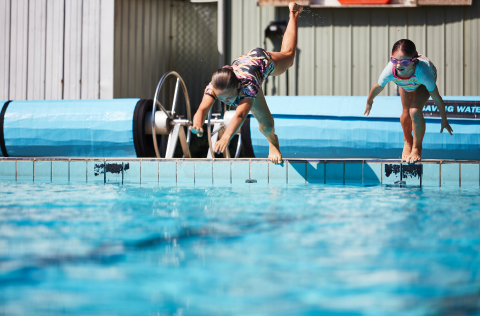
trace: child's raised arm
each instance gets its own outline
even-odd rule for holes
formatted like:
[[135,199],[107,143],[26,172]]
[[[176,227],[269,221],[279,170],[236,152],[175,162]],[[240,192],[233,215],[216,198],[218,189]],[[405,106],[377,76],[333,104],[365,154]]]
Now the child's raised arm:
[[377,82],[372,88],[368,97],[367,102],[366,109],[364,113],[364,115],[369,115],[373,104],[373,99],[379,94],[383,91],[384,87],[381,87]]

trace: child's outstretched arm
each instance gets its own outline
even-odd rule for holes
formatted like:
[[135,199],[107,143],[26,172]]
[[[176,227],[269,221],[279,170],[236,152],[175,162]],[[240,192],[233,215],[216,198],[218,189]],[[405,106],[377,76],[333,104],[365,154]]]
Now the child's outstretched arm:
[[372,108],[374,98],[383,91],[384,87],[381,87],[377,82],[372,88],[368,97],[367,102],[366,109],[364,113],[364,115],[369,115]]
[[235,115],[232,118],[230,122],[224,132],[223,136],[215,143],[214,148],[214,153],[220,153],[224,152],[229,143],[231,139],[237,132],[241,127],[248,115],[253,106],[255,99],[243,99],[239,104],[236,109]]
[[215,99],[209,95],[204,95],[200,105],[197,111],[194,116],[192,124],[189,128],[190,129],[192,133],[196,134],[200,137],[202,137],[204,132],[202,127],[206,116],[210,110],[214,103]]
[[438,91],[438,87],[434,87],[436,88],[433,91],[429,91],[429,92],[439,111],[442,118],[441,127],[440,133],[442,133],[445,128],[448,131],[451,136],[453,131],[453,130],[448,123],[446,114],[444,102]]

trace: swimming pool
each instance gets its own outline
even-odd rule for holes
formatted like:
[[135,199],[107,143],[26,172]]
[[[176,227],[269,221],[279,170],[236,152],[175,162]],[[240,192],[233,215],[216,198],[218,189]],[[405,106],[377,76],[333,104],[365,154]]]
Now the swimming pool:
[[56,183],[0,181],[0,314],[11,315],[41,314],[96,315],[229,315],[235,314],[274,315],[362,314],[367,315],[449,315],[457,312],[463,315],[478,315],[480,310],[480,199],[478,186],[417,187],[270,183],[220,185],[151,183],[141,184]]

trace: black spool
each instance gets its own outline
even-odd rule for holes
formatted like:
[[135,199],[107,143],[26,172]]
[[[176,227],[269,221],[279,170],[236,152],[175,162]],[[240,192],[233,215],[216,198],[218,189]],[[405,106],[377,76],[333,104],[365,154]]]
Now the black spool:
[[1,111],[0,114],[0,146],[2,153],[4,157],[9,157],[9,156],[6,149],[4,135],[4,119],[7,108],[10,102],[13,102],[11,101],[7,101],[3,106]]
[[255,155],[253,149],[251,140],[250,125],[250,120],[251,116],[249,114],[241,128],[241,139],[244,150],[245,159],[246,158],[255,158]]
[[[134,144],[138,159],[139,158],[147,158],[156,157],[155,150],[153,144],[153,139],[152,135],[145,134],[145,121],[147,112],[151,112],[153,105],[153,100],[149,99],[141,99],[135,106],[133,122],[133,136]],[[162,148],[161,143],[162,136],[157,134],[157,142],[158,148]]]

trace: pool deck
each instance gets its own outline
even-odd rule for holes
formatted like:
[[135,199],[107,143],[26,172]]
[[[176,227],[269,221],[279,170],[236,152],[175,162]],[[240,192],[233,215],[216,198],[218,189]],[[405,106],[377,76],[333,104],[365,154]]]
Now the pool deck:
[[318,183],[344,185],[352,184],[375,185],[427,186],[440,187],[446,186],[469,187],[480,187],[480,160],[446,160],[428,159],[412,164],[407,164],[398,159],[284,159],[283,164],[272,164],[265,158],[209,159],[166,159],[144,158],[101,158],[29,157],[22,158],[0,157],[0,180],[63,183],[67,182],[84,183],[146,183],[212,185],[244,184],[246,179],[256,179],[257,183],[272,184],[285,184]]

